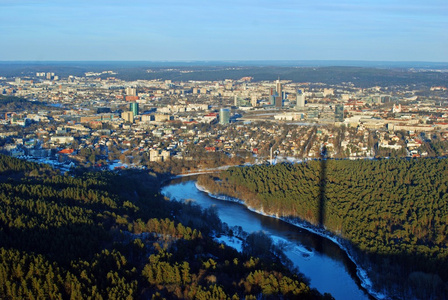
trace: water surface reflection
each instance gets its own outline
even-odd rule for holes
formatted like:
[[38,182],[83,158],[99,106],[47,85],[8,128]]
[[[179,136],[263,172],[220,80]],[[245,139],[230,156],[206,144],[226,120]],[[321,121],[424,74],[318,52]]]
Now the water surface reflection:
[[356,274],[356,267],[344,252],[333,242],[316,234],[271,217],[261,215],[251,211],[244,206],[238,203],[220,200],[210,197],[205,193],[198,190],[195,185],[195,181],[182,179],[175,179],[162,188],[162,193],[172,199],[182,200],[190,199],[204,208],[215,206],[221,220],[231,226],[241,226],[243,230],[249,233],[262,230],[276,241],[284,241],[287,245],[285,253],[299,270],[310,279],[310,285],[322,293],[329,292],[337,299],[372,299],[360,285],[360,281]]

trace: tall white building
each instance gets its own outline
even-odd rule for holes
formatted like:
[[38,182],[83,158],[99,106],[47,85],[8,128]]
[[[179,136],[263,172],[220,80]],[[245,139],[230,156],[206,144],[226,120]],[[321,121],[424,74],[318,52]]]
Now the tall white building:
[[137,94],[136,89],[131,87],[127,87],[125,91],[127,96],[136,96]]
[[251,95],[251,103],[252,107],[256,107],[257,105],[257,100],[258,102],[257,95],[253,94],[255,95]]
[[279,96],[282,96],[282,84],[279,79],[276,82],[276,91]]
[[133,123],[134,121],[134,115],[132,111],[124,111],[126,112],[122,112],[121,117],[125,122],[128,122]]
[[296,109],[303,109],[305,106],[305,96],[302,91],[303,90],[299,90],[298,89],[296,98],[297,100],[296,105]]

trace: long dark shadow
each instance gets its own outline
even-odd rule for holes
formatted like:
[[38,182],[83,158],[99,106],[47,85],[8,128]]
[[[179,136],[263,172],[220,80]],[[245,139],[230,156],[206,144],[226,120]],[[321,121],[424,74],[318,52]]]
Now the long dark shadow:
[[324,145],[321,150],[320,159],[321,164],[320,177],[319,187],[320,191],[319,190],[318,219],[318,224],[320,227],[324,227],[325,217],[325,203],[326,199],[325,197],[325,193],[327,178],[326,170],[327,166],[327,150],[325,145]]

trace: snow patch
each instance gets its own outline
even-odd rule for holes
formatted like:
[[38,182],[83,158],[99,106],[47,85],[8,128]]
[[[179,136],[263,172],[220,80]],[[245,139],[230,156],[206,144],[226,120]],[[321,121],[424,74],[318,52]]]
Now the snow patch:
[[232,237],[224,235],[219,236],[221,237],[216,237],[213,239],[219,243],[222,243],[237,250],[237,251],[241,253],[242,251],[242,242],[239,238],[235,237],[232,236]]

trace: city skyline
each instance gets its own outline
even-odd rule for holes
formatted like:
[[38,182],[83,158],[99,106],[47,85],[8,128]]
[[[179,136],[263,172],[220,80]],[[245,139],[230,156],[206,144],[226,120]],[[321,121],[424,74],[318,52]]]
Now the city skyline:
[[337,3],[326,1],[315,3],[288,1],[269,2],[265,1],[235,1],[217,2],[191,1],[187,3],[179,1],[164,2],[160,1],[123,3],[119,1],[79,1],[75,3],[64,1],[46,1],[42,4],[31,1],[4,1],[0,3],[3,13],[0,25],[3,46],[0,50],[0,60],[6,61],[27,60],[33,61],[138,60],[158,61],[251,60],[354,60],[377,61],[421,61],[448,62],[448,5],[446,1],[432,0],[428,2],[395,0],[391,1],[341,1]]

